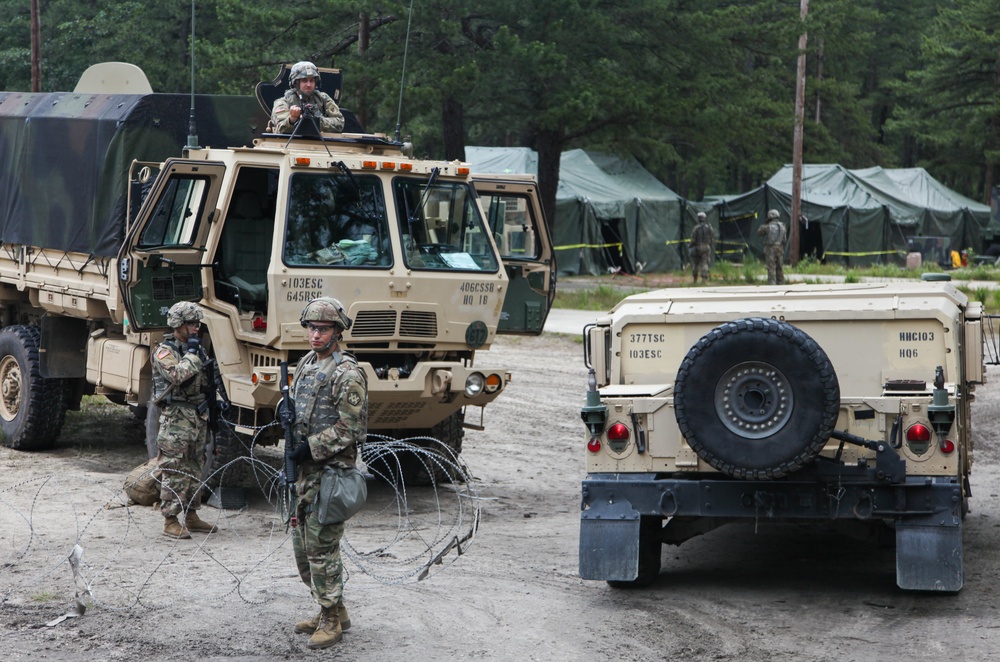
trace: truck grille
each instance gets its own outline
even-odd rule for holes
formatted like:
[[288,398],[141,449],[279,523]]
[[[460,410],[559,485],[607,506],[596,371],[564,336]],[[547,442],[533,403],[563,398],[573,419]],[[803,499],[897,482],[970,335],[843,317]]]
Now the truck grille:
[[378,420],[381,425],[405,425],[410,418],[420,413],[423,409],[425,405],[419,402],[403,403],[370,403],[369,408],[369,418]]
[[[397,312],[392,310],[373,311],[359,311],[350,330],[350,337],[354,339],[370,337],[377,337],[394,336],[397,332]],[[398,332],[400,337],[423,338],[434,338],[438,335],[437,317],[434,312],[404,310],[401,315]]]
[[437,336],[437,323],[436,316],[433,312],[419,311],[412,311],[406,310],[401,313],[400,331],[400,335],[406,337],[410,337],[433,338]]
[[396,320],[396,311],[386,310],[382,311],[359,311],[350,330],[351,338],[381,336],[391,336],[395,334]]

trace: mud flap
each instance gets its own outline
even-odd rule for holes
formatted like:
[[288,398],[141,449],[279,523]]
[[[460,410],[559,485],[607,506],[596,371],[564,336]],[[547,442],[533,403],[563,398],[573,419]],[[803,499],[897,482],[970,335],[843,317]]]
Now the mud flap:
[[937,526],[905,525],[896,523],[896,549],[897,583],[900,588],[910,590],[957,592],[962,588],[964,580],[962,534],[962,526]]
[[590,508],[582,513],[581,518],[579,553],[579,575],[584,579],[631,582],[639,577],[640,547],[640,516],[626,500],[613,504],[605,504],[600,509]]

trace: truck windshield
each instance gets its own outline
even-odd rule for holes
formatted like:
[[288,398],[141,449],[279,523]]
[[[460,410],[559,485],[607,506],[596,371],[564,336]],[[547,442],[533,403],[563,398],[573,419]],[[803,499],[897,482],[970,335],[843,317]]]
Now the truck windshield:
[[404,259],[408,267],[417,269],[497,272],[499,262],[478,207],[473,189],[468,183],[435,181],[428,187],[428,179],[400,178],[394,180],[393,185],[397,215],[399,219],[404,251]]
[[386,268],[392,265],[386,210],[379,178],[373,176],[321,173],[296,173],[291,177],[283,260],[289,266],[361,267]]

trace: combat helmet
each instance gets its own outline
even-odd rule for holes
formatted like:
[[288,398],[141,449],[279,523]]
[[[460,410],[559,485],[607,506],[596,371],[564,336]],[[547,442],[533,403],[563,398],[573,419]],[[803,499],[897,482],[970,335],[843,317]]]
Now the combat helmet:
[[696,216],[697,220],[700,222],[706,221],[707,217],[705,213],[703,212],[698,212]]
[[342,304],[337,299],[330,297],[320,297],[310,301],[303,309],[300,318],[300,324],[304,327],[311,321],[319,321],[332,322],[343,330],[351,329],[352,319],[347,315]]
[[204,316],[201,307],[195,303],[187,301],[181,301],[172,305],[168,311],[167,316],[167,325],[174,329],[178,328],[187,321],[195,321],[200,322]]
[[772,209],[768,211],[767,216],[768,221],[773,220],[779,219],[779,213],[776,209]]
[[316,79],[318,90],[321,78],[318,69],[312,62],[306,61],[301,61],[294,64],[291,68],[289,76],[289,86],[295,89],[297,80],[311,77]]

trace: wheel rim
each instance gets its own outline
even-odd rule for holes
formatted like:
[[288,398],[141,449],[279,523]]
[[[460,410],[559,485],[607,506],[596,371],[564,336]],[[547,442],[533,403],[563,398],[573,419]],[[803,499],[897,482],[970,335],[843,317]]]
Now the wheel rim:
[[788,423],[794,409],[794,397],[787,378],[773,366],[762,362],[745,362],[732,367],[722,376],[716,389],[715,400],[716,410],[725,427],[738,436],[749,439],[763,439],[782,429]]
[[0,362],[0,417],[7,421],[14,420],[20,409],[22,398],[22,382],[20,368],[16,359],[11,356],[5,356]]

